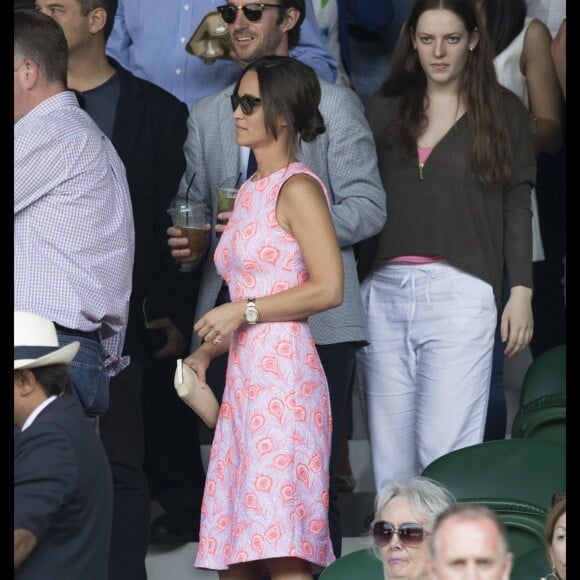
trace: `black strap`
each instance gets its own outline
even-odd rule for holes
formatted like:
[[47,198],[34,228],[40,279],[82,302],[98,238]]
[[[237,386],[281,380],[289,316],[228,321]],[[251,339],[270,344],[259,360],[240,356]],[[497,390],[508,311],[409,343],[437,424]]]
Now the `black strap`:
[[71,329],[55,323],[54,324],[58,335],[59,334],[89,339],[100,343],[100,338],[98,330],[92,331],[84,331],[76,329]]
[[249,154],[247,170],[246,177],[247,179],[251,177],[256,171],[257,169],[257,165],[255,156],[253,152],[254,151],[250,149],[250,154]]

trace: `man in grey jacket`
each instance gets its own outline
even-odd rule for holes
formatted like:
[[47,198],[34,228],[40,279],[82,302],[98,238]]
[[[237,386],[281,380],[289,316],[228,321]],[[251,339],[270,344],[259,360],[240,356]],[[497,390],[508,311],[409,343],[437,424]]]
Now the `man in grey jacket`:
[[[333,427],[330,466],[330,501],[329,512],[330,530],[335,556],[341,555],[341,529],[334,469],[339,451],[344,412],[354,365],[356,348],[367,341],[367,331],[357,275],[353,245],[381,231],[386,219],[386,194],[381,185],[373,136],[364,117],[361,101],[351,89],[321,81],[322,96],[320,106],[327,130],[313,142],[302,144],[301,158],[324,183],[331,197],[331,213],[342,252],[345,279],[344,300],[342,305],[310,317],[309,321],[329,386]],[[183,192],[196,173],[189,194],[204,202],[211,208],[211,224],[218,223],[217,194],[219,183],[227,177],[242,175],[246,178],[249,150],[236,144],[230,97],[233,91],[233,85],[218,93],[198,100],[192,108],[188,120],[188,135],[185,146],[187,166],[180,188]],[[263,9],[258,20],[248,19],[243,9],[252,0],[241,0],[239,9],[234,4],[225,16],[234,47],[235,57],[243,65],[261,56],[273,54],[286,55],[299,38],[300,26],[305,16],[305,0],[290,0],[279,8]],[[228,299],[223,280],[216,271],[213,256],[223,225],[216,225],[210,232],[211,242],[202,262],[203,272],[195,317],[196,321],[218,303]],[[207,356],[204,350],[213,347],[210,343],[202,343],[194,333],[191,344],[193,354],[187,361],[193,364],[201,380],[206,380],[220,396],[225,377],[225,356],[219,357],[207,368]],[[170,228],[168,232],[173,256],[183,262],[198,262],[200,257],[191,255],[179,230]],[[220,213],[220,218],[228,218],[230,213]]]

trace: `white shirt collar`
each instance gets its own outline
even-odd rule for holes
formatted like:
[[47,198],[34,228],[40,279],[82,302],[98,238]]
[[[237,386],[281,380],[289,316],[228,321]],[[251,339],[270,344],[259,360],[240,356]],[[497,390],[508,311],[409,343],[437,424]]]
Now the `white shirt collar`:
[[21,431],[23,431],[29,427],[33,422],[41,411],[58,397],[54,395],[49,397],[36,407],[33,411],[27,418],[25,422],[22,427]]

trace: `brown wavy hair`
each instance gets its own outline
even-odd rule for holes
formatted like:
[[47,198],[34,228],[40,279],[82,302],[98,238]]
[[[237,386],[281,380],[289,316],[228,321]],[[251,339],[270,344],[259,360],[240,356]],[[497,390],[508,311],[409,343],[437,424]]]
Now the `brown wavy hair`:
[[493,48],[481,25],[473,0],[415,0],[408,17],[404,24],[392,57],[390,75],[380,88],[380,93],[385,96],[399,98],[400,109],[392,128],[400,138],[403,157],[407,159],[416,154],[416,146],[418,138],[426,128],[427,120],[425,110],[427,79],[412,44],[412,35],[420,17],[425,11],[442,9],[451,11],[459,17],[470,34],[477,30],[481,31],[476,49],[469,53],[461,80],[460,95],[465,101],[467,110],[466,115],[472,137],[471,146],[471,163],[474,174],[485,184],[507,184],[511,176],[512,153],[500,99],[501,87],[498,83],[493,62]]

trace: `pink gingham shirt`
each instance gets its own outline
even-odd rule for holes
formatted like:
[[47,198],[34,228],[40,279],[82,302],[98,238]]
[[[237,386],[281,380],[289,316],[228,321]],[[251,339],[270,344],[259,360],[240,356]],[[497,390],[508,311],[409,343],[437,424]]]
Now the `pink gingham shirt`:
[[39,104],[14,124],[14,309],[37,313],[63,326],[84,331],[99,330],[102,344],[106,353],[106,368],[113,376],[129,363],[128,357],[121,357],[127,321],[134,252],[134,230],[132,209],[124,167],[112,144],[87,114],[80,108],[73,92],[63,91]]

